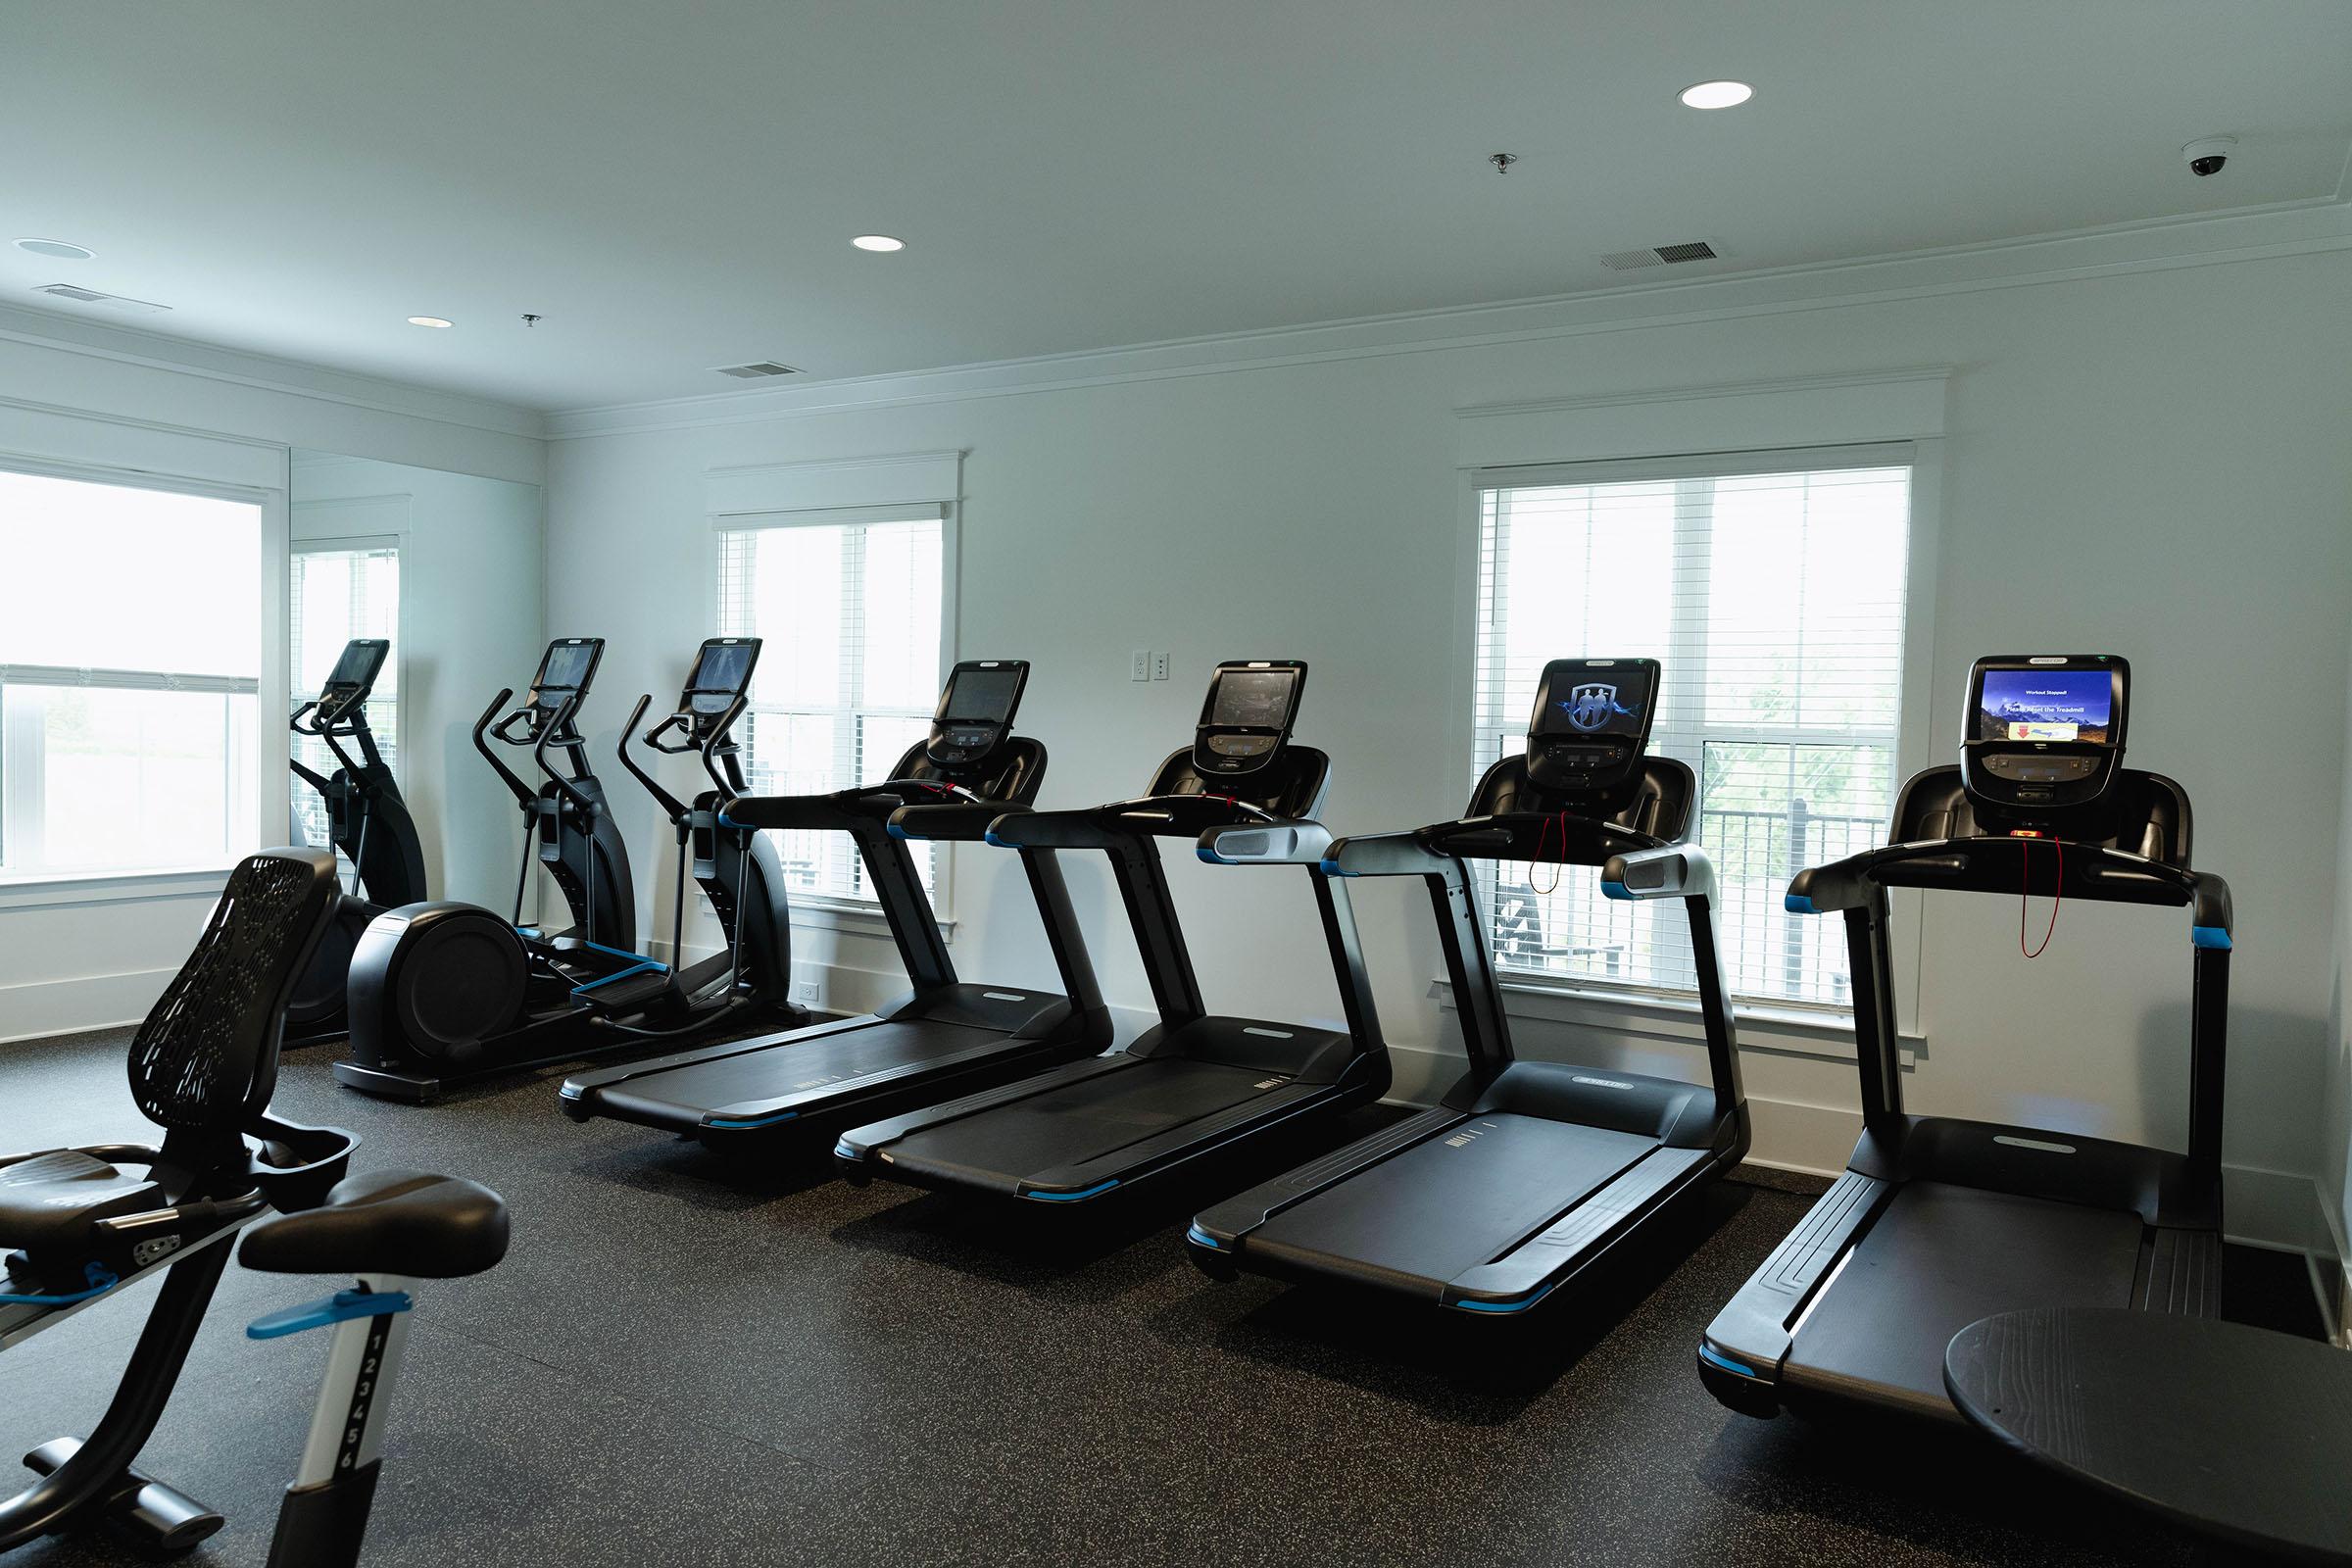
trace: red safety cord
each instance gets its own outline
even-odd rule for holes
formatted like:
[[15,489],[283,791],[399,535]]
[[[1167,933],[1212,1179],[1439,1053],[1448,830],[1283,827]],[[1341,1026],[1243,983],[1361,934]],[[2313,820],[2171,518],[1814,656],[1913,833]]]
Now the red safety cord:
[[[1532,891],[1546,896],[1556,893],[1562,874],[1562,861],[1544,861],[1544,854],[1554,818],[1559,823],[1563,857],[1567,849],[1566,812],[1562,809],[1551,818],[1544,818],[1540,828],[1535,862],[1531,866],[1529,884]],[[1549,886],[1537,886],[1535,864],[1550,863],[1553,873]]]
[[2053,890],[2053,905],[2047,928],[2039,946],[2029,949],[2027,945],[2028,915],[2028,903],[2030,896],[2030,846],[2034,841],[2033,837],[2021,836],[2018,840],[2021,846],[2021,886],[2020,942],[2021,953],[2029,960],[2037,958],[2045,952],[2053,937],[2063,897],[2063,841],[2055,838],[2051,840],[2056,856],[2057,880]]

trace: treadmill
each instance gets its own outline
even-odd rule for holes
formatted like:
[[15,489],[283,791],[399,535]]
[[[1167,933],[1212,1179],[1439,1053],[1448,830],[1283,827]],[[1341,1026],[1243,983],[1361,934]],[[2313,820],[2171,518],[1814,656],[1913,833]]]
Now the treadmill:
[[1021,857],[1066,994],[960,982],[908,851],[908,839],[977,843],[992,822],[1027,811],[1044,775],[1048,755],[1040,743],[1010,732],[1030,665],[1021,661],[966,661],[953,668],[925,740],[907,751],[882,782],[823,795],[736,797],[720,809],[723,825],[753,829],[838,831],[850,835],[880,903],[912,990],[876,1012],[578,1074],[564,1082],[559,1102],[575,1122],[602,1116],[687,1135],[719,1152],[835,1134],[843,1128],[1102,1052],[1110,1042],[1110,1026],[1053,849],[1025,849]]
[[[1580,1276],[1640,1228],[1739,1162],[1750,1136],[1714,923],[1715,870],[1702,850],[1680,842],[1692,816],[1696,780],[1684,762],[1644,756],[1661,675],[1655,660],[1554,660],[1544,671],[1524,750],[1488,767],[1461,818],[1406,832],[1342,839],[1329,849],[1324,866],[1339,876],[1419,876],[1429,888],[1470,1066],[1436,1106],[1200,1213],[1188,1231],[1194,1261],[1215,1278],[1247,1272],[1297,1281],[1338,1281],[1481,1314],[1523,1312]],[[1622,1071],[1514,1058],[1501,993],[1478,917],[1466,862],[1476,858],[1598,867],[1602,893],[1615,900],[1680,899],[1690,926],[1709,1079],[1700,1085]]]
[[[2192,869],[2190,802],[2171,778],[2122,767],[2131,678],[2126,661],[2109,655],[1984,658],[1972,667],[1961,763],[1925,769],[1902,789],[1888,846],[1798,873],[1786,898],[1792,912],[1843,914],[1852,966],[1864,1130],[1845,1171],[1708,1327],[1697,1350],[1700,1377],[1722,1402],[1742,1414],[1864,1407],[1960,1425],[1942,1381],[1946,1344],[1974,1320],[2018,1309],[2098,1306],[2211,1317],[2219,1313],[2222,1203],[2221,1148],[2230,898],[2222,878]],[[1909,1115],[1901,1105],[1887,891],[1893,887],[2188,907],[2191,911],[2190,1112],[2185,1152],[2021,1126]],[[2065,1050],[2064,1021],[2006,1018],[1995,1027],[2032,1028]]]
[[[1165,759],[1144,796],[1088,809],[1006,816],[990,827],[989,842],[1016,849],[1093,849],[1107,855],[1134,932],[1160,1020],[1123,1049],[1006,1086],[846,1132],[834,1151],[853,1184],[876,1178],[1087,1210],[1200,1176],[1213,1157],[1293,1147],[1339,1113],[1383,1094],[1391,1078],[1347,891],[1320,868],[1331,836],[1314,819],[1328,788],[1329,759],[1289,739],[1307,666],[1293,661],[1251,661],[1218,664],[1191,747]],[[1155,841],[1192,839],[1204,859],[1304,867],[1313,882],[1324,935],[1339,975],[1348,1028],[1335,1030],[1207,1013],[1180,927]]]

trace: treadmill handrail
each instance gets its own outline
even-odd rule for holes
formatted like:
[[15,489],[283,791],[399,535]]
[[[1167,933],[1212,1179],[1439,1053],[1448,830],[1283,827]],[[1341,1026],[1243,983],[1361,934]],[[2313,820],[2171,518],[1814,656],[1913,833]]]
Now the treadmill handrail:
[[921,841],[983,842],[991,825],[1001,818],[1032,812],[1033,808],[1020,804],[975,799],[967,803],[905,805],[895,809],[885,823],[893,837]]
[[1999,852],[2022,865],[2032,863],[2034,848],[2051,847],[2050,864],[2065,866],[2063,892],[2066,897],[2103,902],[2188,906],[2196,931],[2227,943],[2232,928],[2231,893],[2225,879],[2215,872],[2184,869],[2103,846],[2043,839],[1984,835],[1976,837],[1917,841],[1879,848],[1797,872],[1784,899],[1790,913],[1820,913],[1868,907],[1884,888],[1897,887],[1985,892],[1967,881],[1989,870],[1978,858],[1991,844],[2013,847]]
[[1111,851],[1148,839],[1169,835],[1179,811],[1198,811],[1204,803],[1224,806],[1244,820],[1214,826],[1267,826],[1279,819],[1249,803],[1223,795],[1178,794],[1141,797],[1084,808],[1012,814],[989,827],[988,843],[1007,848],[1089,849]]
[[[959,797],[958,805],[993,806],[960,786],[935,779],[895,779],[822,794],[788,796],[736,795],[725,802],[720,814],[722,825],[769,830],[848,831],[853,823],[886,820],[910,804],[905,797],[917,791],[936,796]],[[998,808],[1001,811],[1014,808],[1008,803]]]
[[1601,867],[1600,882],[1603,895],[1613,900],[1638,901],[1669,897],[1701,898],[1712,902],[1717,898],[1719,885],[1715,864],[1702,847],[1690,844],[1676,845],[1613,856]]
[[[1200,858],[1207,863],[1229,865],[1271,864],[1304,864],[1322,870],[1334,837],[1321,823],[1308,819],[1280,819],[1262,823],[1239,823],[1213,827],[1200,834],[1196,848]],[[1256,836],[1256,845],[1244,845],[1244,836]]]
[[1338,837],[1328,848],[1321,865],[1326,874],[1348,877],[1443,875],[1460,863],[1454,857],[1434,852],[1425,846],[1414,831]]

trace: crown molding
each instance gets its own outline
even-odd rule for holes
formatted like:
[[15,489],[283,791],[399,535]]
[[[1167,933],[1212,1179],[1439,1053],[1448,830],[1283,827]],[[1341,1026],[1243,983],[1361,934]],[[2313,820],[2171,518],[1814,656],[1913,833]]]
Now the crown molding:
[[86,321],[52,313],[0,303],[0,341],[13,342],[388,414],[535,440],[546,436],[544,416],[535,410],[113,324]]
[[1120,383],[1446,350],[2089,279],[2352,248],[2352,205],[2328,198],[2189,220],[2153,220],[2060,235],[1989,242],[1901,255],[1628,286],[1539,300],[1507,302],[949,368],[550,413],[545,433],[551,441],[710,426],[990,397],[1071,390]]

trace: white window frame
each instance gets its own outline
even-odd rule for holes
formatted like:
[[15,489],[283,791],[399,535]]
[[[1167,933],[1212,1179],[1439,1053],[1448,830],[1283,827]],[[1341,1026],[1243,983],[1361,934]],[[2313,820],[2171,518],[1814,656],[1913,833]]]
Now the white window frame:
[[[283,446],[199,432],[144,420],[90,416],[72,411],[0,398],[0,470],[116,487],[142,489],[254,505],[260,512],[260,672],[255,678],[177,675],[170,672],[74,670],[74,684],[125,685],[130,689],[251,690],[257,702],[249,765],[255,772],[257,844],[278,843],[290,818],[288,776],[274,744],[278,731],[265,716],[286,710],[285,666],[288,659],[289,451]],[[0,875],[0,908],[57,907],[197,895],[223,888],[237,857],[213,864],[45,871],[20,876]]]
[[[1587,483],[1607,465],[1619,477],[1644,464],[1692,471],[1754,455],[1908,444],[1912,467],[1901,692],[1895,742],[1895,786],[1933,762],[1936,574],[1945,483],[1944,444],[1949,368],[1930,368],[1736,384],[1691,390],[1632,393],[1456,409],[1456,568],[1453,757],[1468,760],[1477,745],[1481,492],[1502,476],[1554,474],[1573,466]],[[1502,980],[1506,1009],[1514,1017],[1610,1029],[1629,1038],[1687,1044],[1704,1041],[1695,997],[1634,988],[1513,977]],[[1742,1046],[1850,1061],[1855,1054],[1850,1008],[1735,1003]],[[1917,892],[1894,892],[1897,927],[1895,1003],[1901,1039],[1920,1046],[1919,996],[1925,934]],[[1432,994],[1450,1004],[1446,980],[1437,976]]]
[[[941,618],[937,682],[942,684],[958,658],[960,450],[867,458],[714,467],[704,476],[709,534],[703,564],[706,625],[719,624],[724,533],[771,528],[928,520],[936,514],[941,526]],[[889,935],[887,921],[873,901],[796,892],[790,900],[793,925],[881,937]],[[944,937],[955,940],[955,845],[941,845],[935,859],[931,903]]]

